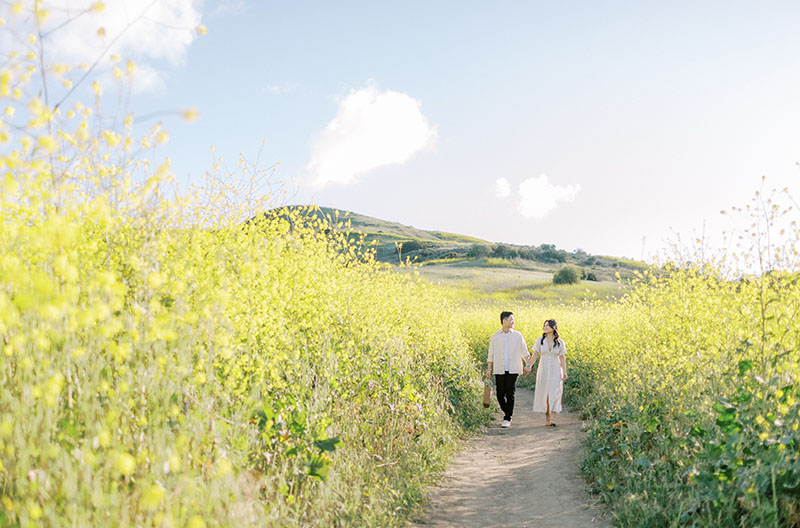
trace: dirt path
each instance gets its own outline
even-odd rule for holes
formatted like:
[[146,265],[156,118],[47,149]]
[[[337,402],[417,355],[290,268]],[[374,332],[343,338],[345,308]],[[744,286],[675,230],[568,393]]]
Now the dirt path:
[[511,428],[500,429],[501,415],[495,414],[496,419],[484,434],[470,440],[461,453],[454,458],[440,485],[429,490],[431,503],[423,517],[416,520],[416,527],[517,527],[536,528],[607,527],[611,525],[587,493],[579,472],[581,441],[581,422],[579,414],[567,412],[557,414],[555,428],[544,427],[544,415],[532,413],[533,392],[517,387],[515,409]]

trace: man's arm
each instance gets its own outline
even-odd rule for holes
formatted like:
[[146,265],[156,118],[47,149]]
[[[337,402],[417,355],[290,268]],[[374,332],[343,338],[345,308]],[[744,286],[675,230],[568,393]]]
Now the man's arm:
[[486,378],[490,378],[493,370],[493,345],[494,339],[490,338],[490,342],[488,350],[487,359],[487,367]]
[[524,338],[521,334],[520,336],[521,344],[521,349],[524,357],[526,361],[530,358],[531,355],[529,351],[526,343]]
[[523,337],[520,333],[520,337],[521,345],[520,343],[521,354],[524,358],[523,365],[523,370],[522,374],[528,374],[530,371],[530,367],[528,366],[529,360],[531,356],[530,352],[528,350],[527,345]]

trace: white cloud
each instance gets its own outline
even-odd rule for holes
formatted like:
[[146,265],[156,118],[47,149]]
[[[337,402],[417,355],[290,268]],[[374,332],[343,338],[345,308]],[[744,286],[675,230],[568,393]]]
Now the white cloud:
[[540,176],[528,178],[520,184],[519,191],[520,202],[517,210],[526,218],[543,218],[548,214],[560,203],[572,201],[580,190],[580,184],[563,186],[551,184],[545,174]]
[[311,159],[307,167],[313,188],[320,189],[330,184],[350,185],[357,182],[365,173],[376,168],[406,162],[417,152],[434,146],[437,138],[436,127],[431,127],[420,109],[421,103],[406,94],[392,91],[380,91],[373,85],[357,91],[353,90],[339,102],[338,114],[327,126],[321,136],[314,144]]
[[[92,64],[103,55],[99,68],[101,73],[110,69],[110,55],[115,53],[126,59],[133,59],[141,67],[136,82],[150,86],[158,86],[161,81],[157,66],[151,63],[164,62],[171,66],[181,63],[185,58],[188,47],[198,36],[196,29],[201,22],[201,0],[116,0],[106,2],[103,12],[87,11],[96,0],[54,0],[46,4],[51,14],[43,28],[49,59],[73,65],[81,63]],[[97,34],[102,27],[105,36]]]
[[504,177],[496,180],[495,189],[496,197],[500,198],[504,198],[509,196],[511,190],[509,181]]

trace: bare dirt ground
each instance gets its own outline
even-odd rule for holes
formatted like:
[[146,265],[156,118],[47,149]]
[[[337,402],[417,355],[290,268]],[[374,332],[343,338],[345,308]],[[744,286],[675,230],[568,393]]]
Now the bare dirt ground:
[[511,428],[500,429],[501,414],[496,413],[494,422],[483,434],[468,441],[462,452],[455,457],[439,485],[429,490],[430,503],[425,513],[411,525],[419,528],[442,527],[516,527],[535,528],[610,527],[611,523],[588,493],[579,471],[582,431],[582,423],[577,413],[565,412],[555,415],[556,428],[544,427],[544,414],[532,412],[533,392],[517,387],[515,408]]

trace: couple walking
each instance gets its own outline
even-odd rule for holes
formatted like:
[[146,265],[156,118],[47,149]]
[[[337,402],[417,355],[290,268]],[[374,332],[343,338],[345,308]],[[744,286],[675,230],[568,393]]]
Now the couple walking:
[[567,379],[565,355],[566,351],[564,341],[559,337],[557,322],[553,319],[549,319],[544,322],[541,337],[536,339],[531,355],[521,333],[513,329],[514,323],[513,312],[503,311],[500,315],[502,328],[491,337],[488,352],[486,378],[495,375],[497,399],[504,414],[501,427],[506,428],[511,424],[515,400],[515,389],[517,377],[531,372],[533,365],[539,357],[534,395],[533,412],[545,412],[546,426],[555,426],[552,416],[562,410],[561,399],[563,388],[563,381]]

